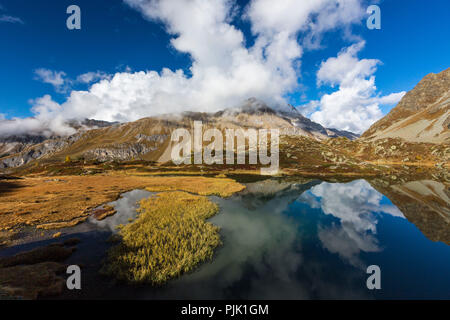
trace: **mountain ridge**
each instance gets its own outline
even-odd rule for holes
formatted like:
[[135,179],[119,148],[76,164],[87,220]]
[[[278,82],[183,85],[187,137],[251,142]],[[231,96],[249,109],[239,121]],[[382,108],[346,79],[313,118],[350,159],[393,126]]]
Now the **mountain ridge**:
[[[90,160],[111,161],[142,160],[160,162],[166,162],[170,160],[171,143],[170,138],[172,131],[178,128],[192,129],[194,121],[203,121],[203,128],[232,129],[280,129],[280,135],[307,138],[318,142],[341,137],[349,139],[339,145],[342,152],[350,153],[355,152],[361,157],[369,159],[376,158],[386,153],[383,146],[388,145],[390,153],[398,153],[396,158],[408,154],[402,161],[410,161],[411,156],[423,159],[422,155],[415,155],[413,150],[422,150],[425,144],[438,144],[444,146],[443,156],[437,157],[447,163],[449,148],[444,148],[450,141],[450,68],[439,73],[427,75],[410,91],[402,99],[387,115],[375,123],[360,137],[356,134],[341,130],[326,128],[304,116],[292,106],[275,109],[255,98],[250,98],[240,106],[213,113],[199,112],[187,112],[149,117],[126,123],[113,123],[87,119],[82,123],[76,122],[69,124],[78,131],[73,135],[66,137],[51,137],[47,140],[44,136],[10,137],[0,138],[0,169],[19,167],[34,160],[43,159],[62,161],[67,157]],[[408,143],[408,152],[399,153],[397,147],[405,144],[396,138]],[[372,150],[370,154],[363,156],[364,150]],[[346,145],[346,151],[341,147]]]
[[401,138],[410,142],[450,143],[450,68],[436,74],[432,73],[425,76],[411,91],[407,92],[398,104],[384,117],[375,123],[365,132],[361,136],[362,139],[373,140],[388,138]]
[[[219,129],[234,128],[272,128],[280,129],[280,135],[304,136],[312,139],[319,140],[344,136],[353,140],[359,136],[350,132],[326,128],[314,122],[297,112],[274,110],[261,101],[251,98],[245,104],[238,108],[226,110],[214,113],[186,112],[180,114],[149,117],[126,123],[111,123],[99,121],[102,125],[92,129],[79,131],[73,135],[66,137],[52,137],[48,139],[40,138],[35,144],[31,143],[23,146],[15,153],[7,153],[7,148],[0,143],[0,154],[4,155],[0,160],[0,168],[18,167],[38,159],[63,159],[67,156],[81,158],[95,159],[100,161],[141,159],[155,161],[163,161],[161,157],[169,146],[171,132],[178,128],[191,128],[195,120],[203,121],[206,127],[215,127]],[[91,124],[96,124],[95,120],[89,120]]]

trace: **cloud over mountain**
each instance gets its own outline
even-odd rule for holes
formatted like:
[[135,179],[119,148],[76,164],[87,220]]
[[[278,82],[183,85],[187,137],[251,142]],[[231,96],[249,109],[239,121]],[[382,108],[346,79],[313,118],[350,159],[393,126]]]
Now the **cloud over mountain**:
[[[297,88],[300,74],[300,60],[304,50],[319,45],[324,32],[335,28],[349,29],[352,24],[360,23],[364,15],[362,0],[329,0],[283,1],[253,0],[244,8],[239,8],[233,0],[123,0],[128,5],[141,13],[144,18],[152,22],[162,23],[166,31],[172,37],[170,43],[175,50],[189,54],[192,60],[189,76],[182,70],[172,70],[165,68],[160,71],[121,72],[111,75],[99,72],[92,72],[79,76],[75,81],[94,84],[86,91],[71,91],[64,103],[58,104],[49,96],[37,99],[33,111],[43,124],[61,119],[92,118],[110,121],[132,121],[147,116],[184,111],[216,111],[239,105],[249,97],[255,97],[273,106],[286,104],[285,95]],[[357,43],[335,59],[345,60],[348,68],[361,68],[348,71],[347,79],[340,79],[337,74],[325,75],[325,71],[319,71],[318,78],[322,82],[340,85],[339,94],[322,98],[320,109],[314,114],[315,120],[340,129],[355,129],[360,130],[382,115],[375,101],[372,107],[359,108],[359,100],[373,99],[376,90],[373,77],[377,62],[370,60],[355,61],[355,55],[359,48]],[[58,92],[68,91],[71,80],[64,79],[65,73],[40,69],[35,72],[42,81],[52,84]],[[356,106],[353,118],[364,121],[355,128],[342,121],[333,121],[334,113],[328,114],[329,110],[350,109]],[[232,21],[242,18],[235,13],[240,11],[244,20],[250,24],[254,44],[248,47],[245,35]],[[338,73],[331,58],[321,66],[321,70],[329,69]],[[345,93],[346,89],[357,90],[359,94]],[[368,111],[369,116],[358,115]],[[329,107],[337,104],[343,107]],[[368,76],[372,76],[368,81],[364,78]]]
[[317,74],[317,82],[319,86],[324,85],[337,86],[338,90],[330,94],[323,95],[320,101],[315,101],[314,107],[319,109],[311,114],[311,119],[325,126],[360,133],[366,130],[372,124],[383,116],[380,106],[382,104],[395,104],[402,98],[405,92],[396,93],[385,96],[380,96],[377,92],[374,73],[381,62],[375,59],[360,59],[356,56],[366,44],[362,41],[342,50],[336,57],[332,57],[323,62]]

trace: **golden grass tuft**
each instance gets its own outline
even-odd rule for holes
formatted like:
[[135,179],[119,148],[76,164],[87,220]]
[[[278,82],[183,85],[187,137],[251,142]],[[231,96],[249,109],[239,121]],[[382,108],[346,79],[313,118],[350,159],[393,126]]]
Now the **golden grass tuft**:
[[149,283],[155,285],[159,285],[184,273],[191,271],[198,264],[212,258],[215,248],[220,245],[219,228],[205,221],[205,220],[218,212],[218,206],[205,197],[191,194],[184,192],[177,191],[173,192],[163,192],[141,201],[139,210],[140,214],[135,221],[122,227],[119,233],[122,238],[120,243],[109,250],[107,259],[102,269],[102,273],[130,283]]
[[159,179],[164,182],[162,183],[157,180],[153,183],[147,184],[146,190],[153,192],[170,191],[184,191],[201,195],[216,195],[222,197],[228,197],[237,192],[242,191],[246,187],[229,178],[218,178],[196,177],[164,177]]

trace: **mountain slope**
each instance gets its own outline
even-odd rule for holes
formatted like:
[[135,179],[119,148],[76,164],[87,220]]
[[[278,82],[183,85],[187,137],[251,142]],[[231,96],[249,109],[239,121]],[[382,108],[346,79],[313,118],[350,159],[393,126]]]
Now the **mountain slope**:
[[244,105],[239,108],[213,113],[186,112],[180,115],[168,115],[141,119],[137,121],[121,124],[111,124],[110,126],[79,132],[72,136],[63,138],[59,137],[46,140],[33,145],[28,145],[17,153],[0,158],[0,168],[18,167],[36,159],[64,160],[67,155],[74,159],[81,159],[105,161],[117,160],[119,161],[137,159],[164,162],[170,160],[171,134],[177,128],[192,129],[194,121],[203,121],[203,128],[234,129],[240,128],[271,129],[279,129],[281,135],[296,136],[302,136],[316,140],[321,140],[333,137],[344,136],[354,140],[358,135],[347,132],[325,128],[294,111],[275,111],[256,99],[249,99]]
[[57,136],[58,135],[48,136],[48,132],[38,132],[33,135],[29,134],[23,135],[13,135],[0,137],[0,168],[17,167],[37,159],[53,154],[59,150],[63,149],[78,140],[86,132],[93,129],[109,127],[118,124],[109,122],[89,119],[86,119],[81,121],[73,120],[67,122],[67,125],[78,131],[75,134],[67,137]]
[[449,68],[437,74],[432,73],[426,76],[417,84],[415,88],[407,93],[396,107],[392,109],[390,113],[370,127],[361,137],[364,139],[374,140],[386,138],[401,138],[407,141],[412,142],[450,143],[450,68]]

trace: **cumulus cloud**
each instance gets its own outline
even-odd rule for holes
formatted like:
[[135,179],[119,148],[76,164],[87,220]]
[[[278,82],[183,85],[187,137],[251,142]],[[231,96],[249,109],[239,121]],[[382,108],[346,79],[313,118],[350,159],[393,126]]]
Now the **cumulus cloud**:
[[[380,96],[377,92],[374,73],[381,62],[375,59],[359,59],[357,55],[365,45],[364,40],[344,49],[335,57],[331,57],[322,63],[317,74],[317,80],[318,86],[327,85],[333,87],[337,86],[338,90],[330,94],[323,95],[319,102],[315,102],[314,107],[319,109],[311,114],[311,119],[325,126],[360,133],[364,132],[368,127],[383,116],[380,105],[387,104],[391,105],[397,103],[403,96],[405,92],[396,93],[385,96]],[[311,104],[306,106],[310,110]]]
[[106,79],[110,79],[112,77],[111,76],[102,71],[98,71],[94,72],[89,72],[82,74],[77,77],[76,81],[80,83],[88,84],[99,81],[100,80]]
[[43,68],[39,68],[34,71],[35,75],[35,80],[41,81],[44,83],[51,84],[57,92],[63,92],[67,90],[66,84],[67,85],[66,73],[62,71],[55,71]]
[[[36,73],[40,80],[53,85],[57,92],[67,92],[74,83],[92,84],[87,91],[71,91],[66,101],[59,106],[57,113],[64,118],[93,118],[111,121],[132,121],[143,117],[189,110],[211,112],[237,106],[250,97],[258,98],[275,107],[286,104],[285,95],[299,87],[299,65],[304,49],[313,43],[319,43],[322,34],[330,29],[346,28],[361,21],[364,11],[361,6],[362,0],[310,0],[300,1],[288,0],[282,1],[252,0],[244,10],[244,17],[250,24],[255,40],[252,46],[247,46],[244,34],[231,23],[236,17],[236,2],[228,0],[123,0],[128,5],[141,13],[145,19],[162,24],[171,36],[170,44],[175,50],[188,54],[192,60],[189,75],[182,70],[170,70],[165,68],[160,71],[151,70],[136,72],[124,71],[111,76],[100,72],[91,72],[79,76],[74,80],[68,79],[64,73],[41,69]],[[47,107],[52,110],[55,103],[50,97],[41,100],[41,110]],[[375,106],[374,113],[367,122],[381,116]],[[350,129],[344,124],[335,127]],[[329,81],[324,76],[322,81]]]
[[83,84],[88,85],[99,81],[105,79],[111,79],[112,76],[102,71],[90,72],[85,73],[78,76],[74,79],[69,78],[65,72],[61,71],[57,71],[44,68],[39,68],[34,71],[35,76],[34,79],[40,81],[44,83],[51,84],[56,92],[61,93],[66,93],[70,91],[73,87],[79,84]]
[[259,0],[251,3],[247,14],[252,23],[252,30],[257,33],[268,35],[272,35],[276,33],[286,33],[292,35],[299,31],[303,31],[303,45],[309,48],[317,48],[320,44],[323,33],[329,30],[343,27],[345,28],[356,23],[360,23],[365,11],[360,0],[304,0],[300,3],[296,0],[273,1],[271,0]]
[[359,60],[357,57],[357,53],[364,47],[365,43],[363,42],[359,42],[341,51],[337,57],[332,57],[322,63],[318,72],[317,73],[317,80],[319,85],[324,84],[348,86],[352,86],[354,83],[371,76],[375,73],[377,65],[381,63],[379,60],[373,59],[363,59]]
[[398,103],[403,97],[406,93],[405,91],[401,91],[403,92],[394,93],[384,96],[375,99],[382,105],[393,105]]
[[2,120],[0,128],[0,136],[20,135],[24,134],[35,135],[44,135],[48,137],[54,134],[63,135],[69,135],[75,133],[75,130],[67,125],[66,120],[67,120],[60,105],[53,101],[49,95],[46,95],[30,102],[33,104],[32,112],[36,116],[28,118],[14,118],[10,120]]

